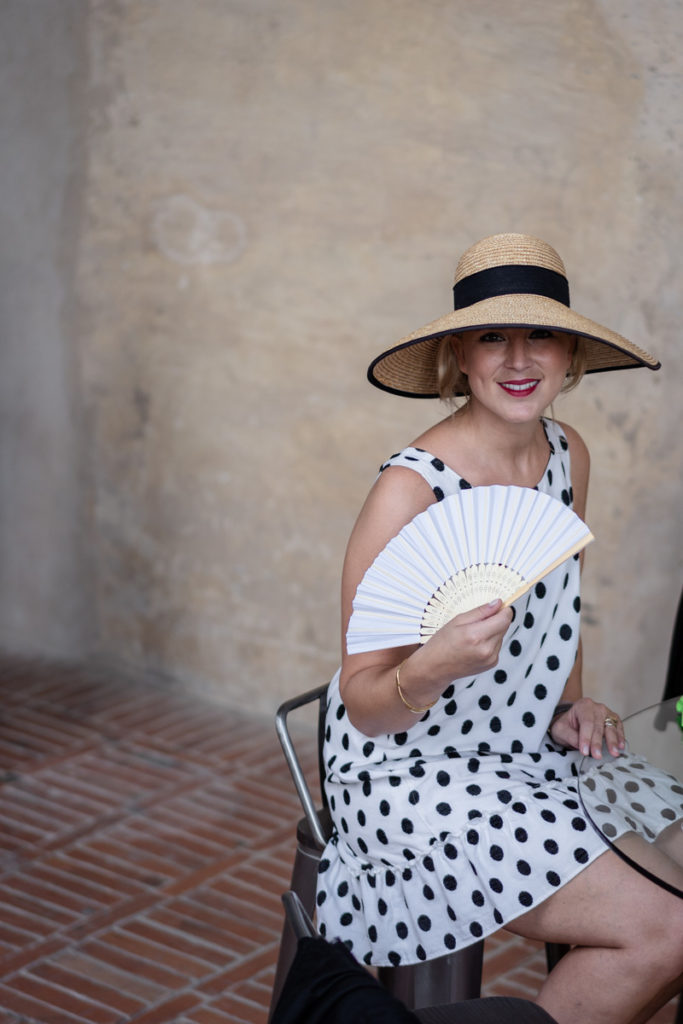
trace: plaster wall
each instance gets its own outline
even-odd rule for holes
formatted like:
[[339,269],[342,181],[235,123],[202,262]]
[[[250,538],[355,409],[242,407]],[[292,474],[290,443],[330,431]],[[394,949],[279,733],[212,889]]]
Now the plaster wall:
[[[270,712],[280,699],[328,678],[339,660],[338,582],[346,539],[379,463],[445,412],[438,404],[382,395],[365,382],[365,366],[378,351],[448,310],[453,269],[460,252],[480,236],[509,229],[533,232],[557,246],[568,268],[574,306],[660,354],[665,370],[594,375],[556,406],[556,415],[578,426],[593,451],[593,478],[587,518],[597,538],[586,560],[584,592],[585,689],[626,712],[659,697],[683,570],[679,331],[683,36],[681,4],[568,0],[564,4],[407,0],[311,4],[301,0],[82,0],[60,6],[16,0],[1,9],[37,66],[38,80],[15,71],[12,101],[2,100],[17,146],[15,175],[3,191],[10,218],[22,214],[24,291],[7,272],[0,275],[0,299],[11,310],[5,363],[13,380],[29,382],[22,397],[4,370],[3,479],[27,465],[18,495],[2,496],[5,517],[0,543],[11,570],[0,606],[0,640],[11,649],[55,649],[166,676],[224,700]],[[51,220],[29,203],[30,189],[50,195]],[[79,615],[61,606],[64,593],[76,593]],[[35,29],[50,20],[51,46]],[[26,181],[33,146],[41,156]],[[32,438],[45,419],[45,445]],[[56,162],[46,156],[58,137]]]

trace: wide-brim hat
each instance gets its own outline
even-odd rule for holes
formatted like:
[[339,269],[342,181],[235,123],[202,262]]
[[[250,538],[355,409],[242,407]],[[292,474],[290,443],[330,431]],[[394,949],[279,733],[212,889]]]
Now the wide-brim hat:
[[438,398],[437,353],[441,338],[464,331],[501,327],[546,328],[570,333],[585,339],[586,374],[644,366],[656,371],[661,365],[657,358],[617,333],[575,312],[569,305],[569,287],[563,261],[551,246],[537,238],[524,234],[499,234],[484,239],[467,250],[458,263],[453,291],[455,310],[401,339],[397,345],[379,355],[368,368],[368,380],[381,389],[401,396]]

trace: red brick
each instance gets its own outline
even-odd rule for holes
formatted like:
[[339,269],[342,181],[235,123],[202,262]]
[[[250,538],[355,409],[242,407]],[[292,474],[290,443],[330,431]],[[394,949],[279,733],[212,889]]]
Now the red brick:
[[[182,907],[178,906],[179,901],[173,904],[173,909],[168,905],[155,910],[150,916],[151,919],[171,928],[180,930],[208,943],[217,948],[223,958],[221,966],[225,965],[225,956],[235,952],[233,943],[234,937],[228,924],[233,919],[197,905],[186,904]],[[269,941],[273,936],[265,931],[264,935]]]
[[83,976],[107,988],[113,989],[142,1004],[149,1005],[158,1002],[165,994],[164,986],[146,978],[138,971],[133,961],[134,973],[120,968],[113,963],[113,956],[108,962],[87,955],[80,949],[62,951],[52,959],[52,964],[67,972]]
[[118,987],[103,984],[93,978],[90,974],[86,975],[65,969],[58,962],[50,961],[38,964],[27,973],[28,978],[34,976],[43,980],[90,999],[97,1003],[116,1010],[120,1013],[132,1016],[145,1008],[145,1003],[132,997]]
[[276,942],[271,945],[263,948],[252,956],[242,959],[222,972],[196,986],[198,991],[214,996],[254,975],[263,969],[271,966],[276,960],[279,946]]
[[178,1024],[178,1015],[197,1006],[198,1000],[197,996],[190,992],[177,996],[165,1001],[152,1009],[135,1018],[135,1024]]
[[[142,960],[158,964],[177,973],[180,981],[181,974],[185,979],[184,984],[189,979],[200,979],[210,972],[210,968],[198,958],[174,951],[167,945],[162,945],[137,936],[125,928],[111,930],[98,938],[101,943],[138,957]],[[179,988],[180,984],[173,987]]]
[[218,861],[210,864],[197,871],[186,874],[174,882],[168,884],[165,888],[165,893],[169,895],[179,895],[195,888],[202,884],[215,878],[225,871],[233,868],[243,860],[243,855],[234,853]]
[[167,926],[158,921],[152,921],[138,918],[126,924],[126,931],[139,937],[188,955],[204,963],[207,974],[214,966],[225,967],[225,952],[208,944],[181,930]]
[[31,914],[24,910],[20,911],[4,903],[0,903],[0,920],[8,925],[30,933],[34,938],[39,937],[45,937],[51,934],[54,929],[53,925],[45,921],[40,917],[34,914]]
[[20,910],[25,908],[30,913],[55,922],[55,924],[67,925],[78,918],[78,913],[56,904],[50,900],[40,886],[31,886],[21,874],[5,876],[0,892],[0,900]]
[[267,1016],[264,1012],[263,1008],[243,1000],[230,993],[211,1003],[212,1008],[225,1012],[235,1024],[266,1024]]
[[[116,878],[131,885],[135,884],[139,887],[160,887],[168,876],[163,873],[157,874],[151,873],[145,865],[138,865],[131,862],[128,856],[129,851],[125,847],[94,838],[69,849],[68,856],[76,862],[79,871],[82,863],[100,866]],[[118,880],[115,887],[121,891],[126,889],[119,889]]]
[[4,985],[0,985],[0,1005],[5,1009],[24,1015],[20,1020],[19,1024],[46,1024],[83,1024],[84,1018],[80,1016],[74,1016],[62,1009],[56,1014],[55,1007],[28,996],[23,993]]
[[269,893],[266,901],[257,897],[253,898],[253,894],[234,884],[230,876],[218,876],[210,886],[196,890],[191,896],[192,902],[211,909],[221,914],[230,914],[238,918],[250,918],[255,924],[259,924],[266,928],[272,928],[279,931],[282,923],[282,903],[273,899]]
[[120,894],[87,880],[79,873],[72,873],[49,866],[44,862],[31,867],[31,877],[58,890],[71,893],[84,901],[89,909],[96,905],[106,907],[120,901]]
[[44,857],[42,863],[47,866],[92,883],[103,890],[108,890],[119,898],[140,894],[146,888],[138,882],[130,880],[127,873],[122,872],[116,873],[100,866],[92,866],[87,863],[87,858],[79,856],[79,850],[70,849],[68,853],[55,853]]
[[219,1011],[210,1007],[204,1006],[193,1010],[186,1014],[182,1021],[178,1024],[235,1024],[235,1017],[226,1012]]
[[117,1011],[85,998],[73,991],[68,991],[59,986],[53,985],[40,979],[34,975],[18,975],[6,982],[8,988],[40,1001],[51,1007],[74,1014],[93,1024],[116,1024],[120,1017]]
[[163,989],[176,991],[189,982],[187,977],[180,977],[175,971],[167,969],[157,963],[143,959],[136,954],[124,949],[117,948],[112,944],[97,940],[89,940],[82,945],[81,949],[84,954],[109,966],[158,985]]

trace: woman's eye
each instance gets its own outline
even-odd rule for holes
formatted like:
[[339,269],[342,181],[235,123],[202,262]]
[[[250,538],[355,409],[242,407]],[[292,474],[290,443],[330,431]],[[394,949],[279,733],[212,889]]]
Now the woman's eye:
[[529,333],[529,338],[532,340],[541,340],[551,338],[554,336],[552,331],[545,329],[537,329]]
[[496,332],[487,332],[481,336],[479,340],[486,343],[493,343],[505,341],[503,337],[500,333]]

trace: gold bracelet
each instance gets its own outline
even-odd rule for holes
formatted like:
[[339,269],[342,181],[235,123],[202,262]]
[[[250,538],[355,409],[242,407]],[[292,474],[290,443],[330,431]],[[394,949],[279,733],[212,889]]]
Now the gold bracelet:
[[424,708],[418,708],[412,705],[406,698],[403,693],[400,683],[400,670],[405,662],[405,660],[397,666],[396,673],[396,687],[400,698],[405,707],[414,714],[422,715],[437,703],[438,697]]

